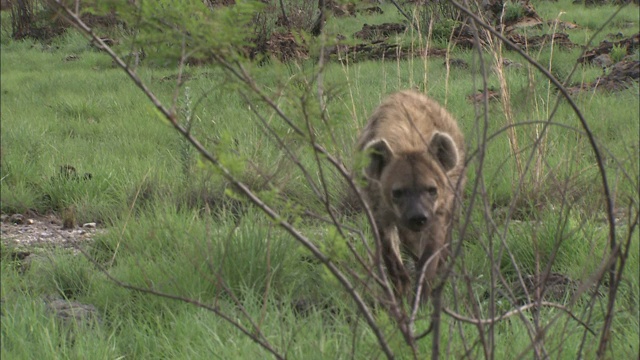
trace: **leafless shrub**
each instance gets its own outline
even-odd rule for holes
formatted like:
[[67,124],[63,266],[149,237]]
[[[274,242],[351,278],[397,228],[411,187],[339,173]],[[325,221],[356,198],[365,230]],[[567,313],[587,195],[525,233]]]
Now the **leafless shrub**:
[[[498,74],[503,60],[499,43],[511,47],[534,68],[546,76],[550,85],[559,92],[548,112],[538,120],[515,122],[510,116],[509,99],[502,96],[505,125],[493,134],[489,132],[489,99],[485,95],[478,107],[474,147],[468,151],[467,163],[472,164],[475,173],[468,187],[465,211],[454,225],[449,260],[433,284],[428,317],[421,312],[419,301],[408,303],[396,297],[381,258],[381,243],[372,214],[339,152],[333,152],[319,140],[320,130],[329,133],[327,143],[337,143],[337,134],[331,131],[325,100],[331,94],[323,85],[323,56],[312,84],[303,80],[298,85],[307,90],[293,105],[301,111],[300,119],[291,117],[278,99],[273,99],[243,65],[218,53],[211,54],[213,61],[241,86],[240,95],[255,114],[258,124],[274,141],[321,206],[322,213],[303,206],[305,215],[330,225],[349,258],[345,259],[319,246],[280,210],[275,202],[267,200],[234,173],[220,155],[203,146],[176,109],[162,103],[135,72],[122,61],[77,15],[58,0],[52,0],[76,26],[104,49],[144,93],[155,108],[221,175],[234,189],[303,246],[314,260],[323,265],[354,303],[387,358],[393,358],[400,352],[416,359],[426,357],[420,341],[429,334],[431,338],[431,357],[494,358],[496,354],[495,339],[500,336],[499,325],[507,319],[523,328],[529,341],[527,346],[514,350],[513,357],[556,358],[561,354],[568,335],[563,334],[557,345],[549,346],[546,340],[553,326],[560,326],[573,336],[581,336],[580,348],[570,350],[580,358],[588,344],[597,342],[596,356],[607,357],[619,291],[624,284],[624,274],[639,220],[637,199],[617,199],[612,191],[611,181],[603,160],[605,149],[596,139],[582,113],[561,82],[544,67],[467,7],[453,0],[449,4],[469,19],[480,63],[484,59],[479,40],[483,32],[491,41]],[[571,215],[575,210],[571,195],[572,179],[559,179],[554,185],[559,197],[547,205],[552,218],[517,221],[513,217],[526,194],[529,179],[539,181],[543,172],[553,168],[545,159],[547,136],[555,127],[566,128],[584,137],[594,156],[602,198],[592,210],[606,216],[606,250],[586,249],[594,260],[583,279],[572,279],[555,271],[555,266],[570,249],[576,237],[585,231],[584,222]],[[494,214],[485,179],[484,171],[488,146],[506,132],[511,151],[506,157],[518,159],[513,194],[500,219]],[[238,308],[233,317],[214,306],[181,296],[125,284],[104,271],[111,280],[126,288],[182,301],[207,309],[230,323],[276,358],[284,358],[283,351],[269,341],[258,321],[249,315],[221,277],[215,279]],[[328,179],[331,173],[338,176],[354,194],[352,201],[360,206],[374,235],[373,242],[360,230],[350,226],[340,218]],[[294,148],[276,128],[275,122],[309,150],[315,162],[313,170],[301,163]],[[580,122],[578,127],[555,122],[554,116],[560,100],[567,102]],[[480,248],[484,261],[479,265],[467,259],[464,250],[468,245]],[[524,247],[508,241],[509,232],[516,231],[527,239]],[[603,307],[601,326],[593,327],[595,303]],[[176,87],[180,87],[186,59],[184,43]],[[455,336],[461,339],[463,351],[452,353],[449,347]],[[480,66],[483,93],[488,94],[486,67]],[[638,184],[633,175],[619,169],[625,181]],[[534,129],[532,137],[524,138],[515,129]],[[392,321],[381,321],[375,314],[382,309]],[[392,340],[394,333],[399,333],[405,347],[396,348],[397,338]],[[483,279],[474,270],[483,265],[488,276]],[[267,108],[272,117],[267,118],[257,104]],[[444,324],[449,325],[447,340],[443,336]],[[506,81],[501,79],[501,91],[507,91]],[[560,303],[561,288],[568,290]],[[616,215],[616,208],[622,208],[624,216]],[[544,316],[546,309],[559,310]]]
[[15,0],[10,3],[12,31],[12,37],[17,40],[28,38],[47,41],[63,32],[65,27],[63,22],[58,20],[53,20],[53,13],[46,2],[38,0]]

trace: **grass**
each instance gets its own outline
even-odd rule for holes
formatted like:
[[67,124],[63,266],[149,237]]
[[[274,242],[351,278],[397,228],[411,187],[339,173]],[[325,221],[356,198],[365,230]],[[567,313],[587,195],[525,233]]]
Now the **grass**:
[[[72,208],[78,223],[97,222],[108,230],[83,246],[88,258],[62,250],[40,249],[28,269],[13,258],[14,248],[3,242],[1,264],[2,358],[266,358],[269,354],[227,322],[204,308],[120,287],[107,278],[101,268],[123,283],[194,300],[217,309],[253,332],[253,321],[273,347],[289,358],[380,358],[376,339],[336,280],[298,243],[254,208],[232,194],[235,189],[212,168],[157,114],[148,101],[105,54],[92,50],[81,35],[70,31],[47,46],[27,41],[11,41],[5,28],[0,39],[2,110],[1,207],[2,213],[63,213]],[[456,275],[445,290],[445,301],[460,314],[472,314],[475,307],[486,318],[512,309],[515,299],[504,295],[491,304],[485,295],[492,285],[492,264],[499,264],[499,274],[508,282],[546,268],[581,282],[597,272],[608,247],[599,175],[589,143],[567,102],[562,100],[545,137],[543,162],[523,172],[521,185],[506,133],[499,133],[506,121],[502,105],[489,103],[488,135],[497,135],[487,142],[482,174],[488,202],[468,209],[473,219],[463,243],[465,259],[456,264]],[[344,270],[352,268],[349,278],[368,299],[377,294],[356,279],[366,277],[346,247],[347,242],[364,255],[362,243],[303,213],[304,209],[327,214],[303,175],[264,129],[239,94],[248,92],[219,68],[187,67],[189,79],[176,98],[177,112],[190,119],[193,134],[241,179],[281,212]],[[349,165],[353,144],[369,113],[387,93],[414,86],[446,105],[461,124],[471,156],[481,143],[482,120],[466,97],[483,88],[479,60],[475,51],[455,49],[451,56],[467,60],[472,69],[446,71],[443,58],[414,58],[404,61],[366,61],[355,64],[329,63],[324,72],[328,123],[313,122],[319,142]],[[620,93],[587,93],[574,97],[606,157],[607,174],[619,209],[638,202],[638,85]],[[311,119],[319,118],[317,102],[303,102],[317,70],[312,60],[287,65],[273,61],[267,65],[245,64],[255,79],[300,128],[306,126],[303,108]],[[639,240],[635,233],[617,300],[609,355],[626,359],[638,353]],[[548,119],[557,99],[546,78],[524,66],[505,71],[514,122]],[[542,309],[539,313],[527,312],[521,316],[546,327],[545,347],[553,358],[572,358],[586,335],[585,358],[594,358],[599,339],[557,308]],[[322,162],[319,166],[309,148],[264,104],[255,102],[255,108],[276,131],[315,181],[326,175],[333,205],[344,195],[343,181]],[[615,9],[609,6],[586,8],[565,1],[535,3],[542,18],[553,19],[561,10],[568,12],[561,19],[577,22],[582,28],[570,31],[571,40],[582,45]],[[94,305],[103,321],[92,326],[59,324],[48,312],[41,298],[52,295]],[[495,358],[511,358],[532,344],[526,323],[514,317],[495,324]],[[449,358],[465,357],[464,339],[477,339],[477,327],[444,316],[441,347]],[[597,332],[603,325],[607,298],[585,295],[558,299]],[[166,105],[174,102],[175,69],[143,65],[138,73]],[[562,81],[569,75],[581,50],[544,49],[530,53]],[[327,32],[350,35],[366,23],[398,22],[401,16],[388,4],[383,15],[328,20]],[[400,359],[411,356],[392,320],[378,309],[374,317]],[[596,43],[629,21],[634,25],[620,30],[628,35],[638,31],[638,19],[625,10],[596,37]],[[522,125],[516,129],[524,160],[534,155],[535,125]],[[603,70],[582,64],[570,80],[571,85],[593,81]],[[371,237],[365,219],[338,214],[341,220]],[[500,88],[489,53],[483,57],[489,87]],[[430,308],[420,310],[416,328],[428,328]],[[76,168],[79,179],[60,176],[62,165]],[[476,182],[477,159],[470,162],[469,184]],[[418,342],[420,352],[430,352],[431,336]],[[397,39],[402,43],[418,42],[408,33]],[[506,58],[524,63],[515,53],[505,51]],[[621,238],[628,231],[623,220],[617,230]],[[467,356],[484,357],[478,345]],[[486,220],[485,204],[495,221]],[[92,174],[90,181],[80,179],[85,172]],[[513,204],[514,215],[505,216]]]
[[593,7],[576,5],[572,4],[572,0],[561,0],[556,4],[548,4],[544,2],[539,2],[534,5],[537,12],[544,19],[554,19],[560,15],[560,20],[573,22],[583,29],[574,35],[580,37],[579,33],[594,32],[606,24],[603,34],[599,34],[596,38],[596,42],[600,42],[608,32],[619,31],[630,34],[638,31],[637,17],[635,17],[635,10],[633,6],[625,7],[609,22],[609,18],[620,8],[616,5],[608,4]]

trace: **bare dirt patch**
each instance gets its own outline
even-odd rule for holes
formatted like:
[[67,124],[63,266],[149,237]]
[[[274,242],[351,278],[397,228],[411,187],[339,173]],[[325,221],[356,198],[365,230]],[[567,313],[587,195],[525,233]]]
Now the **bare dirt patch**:
[[631,37],[614,42],[606,41],[608,40],[603,41],[597,46],[595,48],[588,51],[576,61],[579,63],[590,63],[597,57],[604,54],[611,54],[615,46],[616,47],[625,50],[627,55],[633,54],[635,50],[640,48],[640,33],[632,35]]
[[298,59],[307,59],[309,54],[308,47],[303,41],[301,36],[296,36],[290,32],[288,33],[273,33],[267,43],[267,52],[271,54],[283,62]]
[[[569,49],[576,45],[569,39],[569,34],[557,32],[552,34],[547,34],[536,36],[527,36],[520,34],[513,34],[509,36],[509,40],[523,49],[538,49],[546,45],[551,45],[558,46],[562,48]],[[506,47],[510,50],[510,46]]]
[[30,216],[26,216],[19,214],[15,214],[10,216],[3,214],[0,228],[2,244],[10,248],[15,252],[20,252],[24,258],[29,255],[29,252],[37,248],[74,248],[75,245],[91,240],[95,235],[105,231],[101,229],[96,229],[95,223],[90,223],[64,230],[63,221],[54,215],[40,216],[36,215]]
[[365,40],[382,40],[396,34],[400,34],[404,33],[406,29],[406,25],[395,23],[385,23],[377,25],[372,25],[364,24],[361,30],[355,33],[354,37]]
[[640,80],[640,61],[631,61],[623,60],[613,65],[609,71],[602,76],[598,77],[595,81],[572,87],[567,89],[570,94],[576,94],[583,91],[590,91],[595,89],[613,92],[626,89],[632,86]]

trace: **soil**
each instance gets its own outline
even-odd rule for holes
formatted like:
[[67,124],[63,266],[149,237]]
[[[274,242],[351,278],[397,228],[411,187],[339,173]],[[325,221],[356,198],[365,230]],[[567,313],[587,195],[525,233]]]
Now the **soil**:
[[293,33],[290,32],[286,33],[273,33],[266,44],[266,51],[271,54],[283,62],[298,59],[307,59],[309,55],[308,48],[304,42],[299,42],[298,39],[303,39],[300,37],[296,37]]
[[[597,78],[595,81],[568,88],[569,94],[576,94],[583,91],[591,91],[595,89],[610,91],[620,91],[628,88],[640,80],[640,62],[632,54],[640,48],[640,32],[628,38],[624,38],[618,41],[613,42],[606,40],[587,52],[576,61],[579,63],[596,65],[603,68],[603,75]],[[622,60],[614,64],[612,53],[615,49],[623,49],[626,55]],[[617,34],[613,37],[618,37]]]
[[[483,91],[479,89],[478,93],[472,94],[467,96],[467,100],[473,103],[480,104],[484,102],[485,95]],[[498,101],[500,98],[500,93],[497,91],[493,89],[487,89],[487,93],[486,96],[488,99],[488,101]]]
[[19,260],[23,260],[29,256],[36,250],[40,248],[62,248],[75,249],[75,245],[91,240],[96,235],[105,230],[97,229],[95,223],[89,223],[64,230],[63,221],[54,215],[41,216],[37,215],[30,216],[26,216],[19,214],[14,214],[10,216],[3,214],[0,226],[1,237],[3,246],[6,246],[11,252],[11,256]]
[[623,60],[613,65],[604,75],[599,77],[593,82],[571,87],[567,89],[570,94],[574,95],[583,91],[591,91],[595,89],[613,92],[627,89],[640,80],[640,61],[634,60]]
[[392,60],[405,59],[416,56],[444,56],[446,53],[446,49],[431,49],[427,52],[417,49],[404,48],[397,44],[391,44],[387,43],[382,40],[377,40],[367,43],[363,43],[355,45],[343,45],[333,46],[327,49],[330,59],[344,63],[345,62],[353,63],[366,60]]
[[[513,292],[515,298],[520,306],[530,302],[532,298],[542,295],[542,299],[546,301],[561,301],[568,297],[572,297],[578,289],[580,283],[566,275],[559,273],[551,273],[546,276],[538,275],[526,275],[522,277],[522,281],[516,279],[509,285]],[[596,290],[595,287],[591,289]]]
[[[523,49],[538,49],[546,45],[553,44],[562,48],[569,49],[575,46],[575,45],[569,38],[568,34],[557,32],[556,33],[537,36],[527,36],[515,33],[508,36],[509,40]],[[507,49],[511,49],[508,45]]]
[[629,55],[634,53],[636,49],[640,48],[640,33],[638,33],[628,38],[613,42],[607,40],[603,41],[597,46],[595,48],[588,51],[576,61],[579,63],[591,63],[593,59],[603,54],[611,54],[614,47],[626,49],[626,54]]
[[[567,49],[576,46],[569,38],[568,34],[560,32],[536,36],[527,36],[514,32],[506,32],[506,38],[523,49],[537,49],[541,47],[552,43],[556,46],[559,46]],[[471,27],[465,24],[463,24],[454,29],[452,40],[456,43],[456,45],[462,48],[470,49],[475,46],[475,40],[474,33]],[[479,41],[484,45],[487,44],[487,38],[485,32],[478,32]],[[507,46],[508,50],[513,48]]]
[[377,25],[372,25],[364,24],[361,30],[355,33],[354,37],[365,40],[382,40],[387,38],[392,35],[404,33],[407,27],[403,24],[393,23],[385,23]]
[[[96,229],[96,223],[88,223],[80,227],[76,226],[70,229],[64,229],[63,220],[53,215],[46,216],[14,214],[10,216],[3,214],[0,224],[1,237],[3,248],[3,258],[14,262],[21,272],[27,271],[34,261],[43,261],[43,251],[54,249],[66,249],[77,254],[77,245],[91,240],[95,235],[105,231],[101,229]],[[90,304],[84,304],[63,298],[61,294],[49,294],[39,297],[46,305],[47,312],[66,325],[81,324],[90,324],[101,321],[100,315],[94,306]]]

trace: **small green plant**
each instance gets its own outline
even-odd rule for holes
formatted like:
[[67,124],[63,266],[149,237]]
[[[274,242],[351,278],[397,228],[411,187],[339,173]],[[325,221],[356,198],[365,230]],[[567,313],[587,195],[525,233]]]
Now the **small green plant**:
[[[418,341],[415,354],[406,344],[378,284],[385,269],[377,267],[372,232],[365,215],[337,210],[343,180],[308,141],[338,154],[346,167],[350,162],[354,138],[382,95],[417,84],[437,100],[446,100],[469,138],[469,179],[463,219],[469,215],[470,225],[453,233],[451,250],[461,249],[442,294],[442,306],[471,319],[497,317],[516,308],[513,317],[492,323],[496,342],[484,350],[501,358],[534,351],[533,337],[552,359],[584,345],[582,357],[596,358],[597,338],[585,334],[583,321],[599,338],[606,314],[607,288],[602,298],[566,302],[570,287],[552,300],[580,318],[580,324],[557,308],[521,308],[519,292],[547,268],[571,285],[579,282],[585,297],[591,297],[591,279],[605,272],[608,231],[602,220],[601,181],[583,132],[565,128],[578,126],[568,105],[562,101],[546,132],[526,122],[546,118],[554,102],[541,96],[551,85],[538,73],[504,72],[501,89],[512,92],[506,105],[512,109],[522,157],[538,160],[535,150],[545,156],[518,175],[502,121],[480,121],[467,96],[481,88],[479,57],[472,51],[450,46],[451,55],[475,62],[474,69],[447,72],[441,60],[432,57],[360,62],[316,68],[316,57],[295,64],[245,62],[238,51],[259,42],[256,35],[255,9],[248,0],[237,0],[234,7],[214,7],[212,17],[204,5],[223,1],[193,2],[177,6],[170,0],[132,10],[133,1],[96,2],[108,12],[112,6],[132,23],[143,23],[135,42],[141,41],[155,63],[143,62],[136,71],[162,102],[174,106],[174,115],[231,173],[281,216],[268,220],[226,179],[159,120],[154,108],[122,72],[110,69],[111,60],[102,52],[85,50],[74,29],[48,46],[11,40],[2,44],[2,131],[1,202],[4,213],[24,212],[31,209],[65,218],[64,209],[74,209],[75,224],[100,220],[105,226],[77,244],[92,260],[64,251],[30,257],[28,270],[3,232],[0,335],[2,358],[182,358],[216,356],[222,358],[264,358],[270,355],[217,313],[237,322],[259,339],[266,339],[281,357],[354,358],[383,357],[371,328],[381,330],[396,358],[425,358],[438,331],[442,348],[474,358],[483,356],[475,324],[444,315],[439,328]],[[627,208],[624,199],[637,199],[637,161],[630,150],[638,143],[638,111],[636,87],[612,95],[596,93],[574,99],[584,114],[609,121],[588,124],[612,161],[606,166],[620,208]],[[627,234],[635,212],[621,216],[615,230],[622,240],[633,240],[616,300],[616,312],[611,324],[610,358],[632,358],[638,351],[637,293],[638,269],[638,233]],[[104,320],[85,332],[76,332],[73,343],[47,310],[41,297],[54,293],[97,308]],[[189,80],[177,89],[171,59],[179,59],[182,53],[205,60],[210,50],[243,67],[237,72],[251,77],[276,106],[267,106],[220,67],[184,67]],[[421,31],[433,33],[435,48],[442,48],[461,23],[449,1],[435,0],[422,7],[433,15],[419,18]],[[326,29],[348,36],[367,23],[400,22],[396,9],[386,3],[384,16],[328,17]],[[544,47],[536,59],[564,80],[582,49],[554,52]],[[296,24],[295,1],[271,2],[274,12],[264,13],[266,34],[288,28],[276,24],[283,2],[290,22]],[[337,266],[372,311],[372,328],[328,266]],[[287,221],[314,246],[304,247],[279,227]],[[428,329],[430,305],[416,313],[415,329]],[[485,182],[487,199],[466,205],[476,195],[475,177]],[[531,331],[531,313],[544,325],[542,337]],[[559,13],[557,3],[543,2],[550,9],[539,15],[546,19]],[[299,128],[294,131],[275,112],[280,109]],[[107,276],[142,289],[134,292],[108,280]],[[503,108],[491,103],[486,116],[500,115]],[[144,289],[169,294],[172,300],[145,293]],[[308,248],[317,248],[327,256],[318,260]],[[486,70],[487,82],[496,84],[495,73]],[[507,0],[517,16],[519,0]],[[313,89],[322,79],[322,97]],[[460,341],[462,331],[473,346]],[[80,56],[68,62],[69,53]]]
[[512,23],[516,22],[524,16],[525,12],[523,5],[519,2],[514,2],[508,1],[510,2],[505,3],[504,14],[504,23]]
[[614,45],[612,49],[610,54],[612,59],[614,63],[616,63],[620,61],[627,55],[627,51],[626,47],[617,45]]

